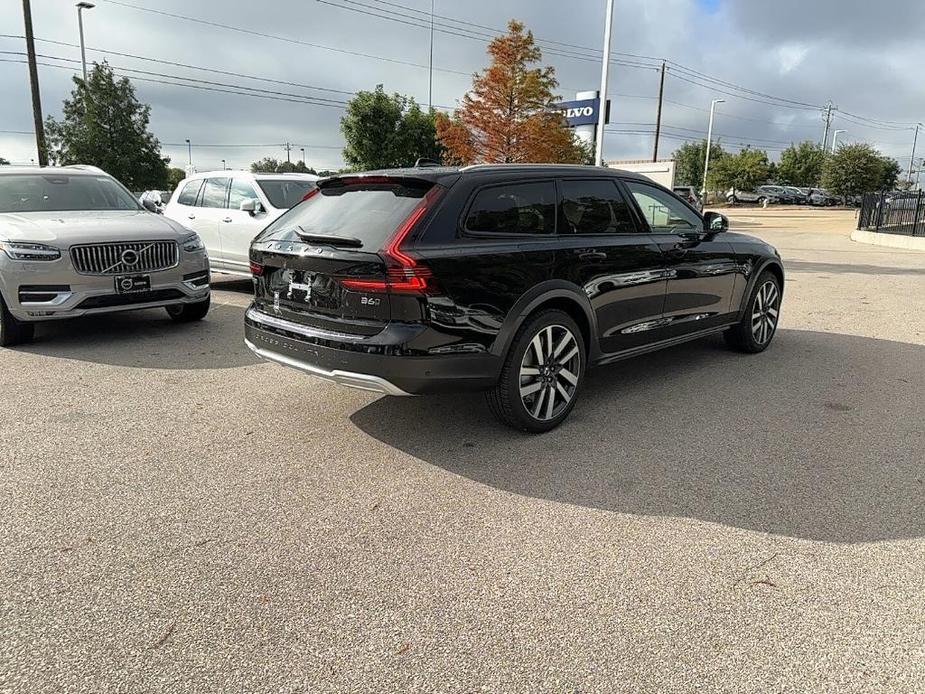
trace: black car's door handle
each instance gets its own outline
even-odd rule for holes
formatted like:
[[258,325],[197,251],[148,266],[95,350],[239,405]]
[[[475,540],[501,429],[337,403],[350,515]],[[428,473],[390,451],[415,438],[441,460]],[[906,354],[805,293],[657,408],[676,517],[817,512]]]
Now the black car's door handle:
[[580,259],[585,260],[604,260],[608,257],[606,252],[601,251],[583,250],[576,250],[575,252]]

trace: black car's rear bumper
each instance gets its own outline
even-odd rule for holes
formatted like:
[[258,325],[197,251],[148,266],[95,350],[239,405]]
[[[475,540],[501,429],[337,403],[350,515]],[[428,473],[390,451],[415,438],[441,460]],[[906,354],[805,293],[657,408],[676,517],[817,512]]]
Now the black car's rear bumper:
[[311,375],[352,387],[394,395],[415,395],[428,393],[489,388],[497,382],[501,367],[501,359],[488,353],[462,354],[423,354],[408,347],[412,343],[426,343],[427,326],[416,324],[391,325],[379,334],[371,337],[346,335],[315,329],[263,313],[252,306],[245,314],[245,344],[259,357],[301,370]]

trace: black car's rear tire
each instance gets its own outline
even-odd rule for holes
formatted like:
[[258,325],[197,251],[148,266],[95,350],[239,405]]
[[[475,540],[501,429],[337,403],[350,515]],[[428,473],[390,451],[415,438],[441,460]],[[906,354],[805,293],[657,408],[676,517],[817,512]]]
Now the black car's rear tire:
[[22,322],[14,318],[10,313],[1,296],[0,299],[0,347],[7,347],[29,342],[33,340],[35,326],[31,323]]
[[770,344],[778,326],[782,295],[780,281],[772,272],[764,271],[758,278],[749,296],[743,316],[739,323],[724,332],[725,341],[731,348],[748,353],[758,353],[764,351]]
[[167,312],[174,321],[182,323],[197,321],[203,319],[209,311],[210,307],[210,296],[204,300],[199,302],[188,304],[180,304],[166,307]]
[[557,309],[546,309],[528,318],[517,333],[506,356],[498,384],[487,395],[488,406],[499,420],[512,428],[533,433],[542,433],[555,428],[565,420],[573,408],[583,382],[586,358],[585,345],[581,331],[573,319],[565,312]]

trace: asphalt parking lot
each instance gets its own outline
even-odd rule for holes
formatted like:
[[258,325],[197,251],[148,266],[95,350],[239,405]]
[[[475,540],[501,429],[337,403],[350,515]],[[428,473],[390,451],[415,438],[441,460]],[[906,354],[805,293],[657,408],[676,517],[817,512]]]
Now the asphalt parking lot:
[[542,438],[519,435],[496,424],[477,395],[395,400],[341,388],[254,359],[241,342],[249,282],[216,282],[213,313],[201,324],[173,325],[162,310],[41,327],[34,345],[0,353],[0,692],[284,692],[925,691],[925,255],[849,242],[852,211],[731,210],[733,228],[759,235],[780,247],[788,273],[780,331],[768,353],[735,355],[713,338],[593,372],[579,404],[564,427]]

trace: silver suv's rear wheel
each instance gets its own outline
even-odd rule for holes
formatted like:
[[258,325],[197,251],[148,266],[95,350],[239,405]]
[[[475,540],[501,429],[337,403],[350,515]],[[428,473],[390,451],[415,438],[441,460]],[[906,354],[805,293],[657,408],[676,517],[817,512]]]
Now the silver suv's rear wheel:
[[570,316],[561,310],[551,309],[543,311],[528,319],[518,332],[506,357],[499,383],[488,395],[489,406],[500,420],[511,427],[536,433],[547,431],[559,425],[568,415],[575,403],[584,375],[586,353],[581,331]]

